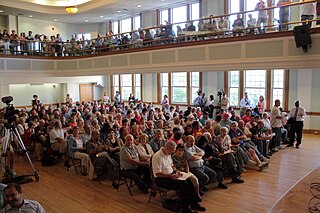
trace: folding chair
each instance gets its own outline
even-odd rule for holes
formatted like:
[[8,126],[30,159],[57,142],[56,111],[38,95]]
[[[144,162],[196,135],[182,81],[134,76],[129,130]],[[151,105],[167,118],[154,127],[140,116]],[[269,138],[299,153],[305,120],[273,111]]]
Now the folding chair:
[[119,165],[118,165],[117,169],[119,174],[118,178],[118,182],[116,186],[113,187],[117,189],[118,192],[120,186],[125,184],[130,195],[133,196],[132,191],[131,193],[131,188],[135,186],[135,184],[133,180],[128,178],[124,176],[121,169]]

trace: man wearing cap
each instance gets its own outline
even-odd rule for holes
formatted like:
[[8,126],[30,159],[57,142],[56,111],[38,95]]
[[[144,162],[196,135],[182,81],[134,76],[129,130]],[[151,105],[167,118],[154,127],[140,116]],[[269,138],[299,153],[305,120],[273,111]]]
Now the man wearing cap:
[[222,116],[222,120],[220,122],[220,126],[223,127],[228,127],[230,130],[230,128],[232,121],[231,122],[230,117],[228,113],[224,113],[220,116]]

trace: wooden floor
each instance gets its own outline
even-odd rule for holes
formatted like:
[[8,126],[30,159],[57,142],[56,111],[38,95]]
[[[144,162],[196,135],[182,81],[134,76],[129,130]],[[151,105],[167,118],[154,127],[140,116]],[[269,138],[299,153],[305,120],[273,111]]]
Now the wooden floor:
[[[250,170],[242,176],[246,183],[240,184],[232,184],[228,178],[225,183],[230,187],[226,190],[214,188],[204,195],[202,205],[207,208],[207,212],[228,213],[232,213],[241,212],[245,213],[252,212],[266,212],[298,181],[308,173],[320,166],[320,136],[310,135],[304,135],[303,143],[300,149],[290,148],[284,148],[272,157],[269,169],[261,172]],[[96,181],[90,181],[85,177],[76,174],[73,168],[68,171],[61,164],[51,167],[41,167],[39,162],[34,162],[35,166],[40,170],[40,181],[28,183],[23,185],[23,194],[25,198],[38,200],[44,207],[48,213],[68,213],[75,212],[79,213],[96,212],[141,212],[145,213],[150,212],[154,213],[161,212],[166,212],[162,207],[158,199],[153,199],[151,204],[147,202],[148,196],[141,193],[134,187],[132,191],[134,196],[130,196],[123,186],[118,192],[111,187],[111,182],[107,181],[100,183]],[[30,166],[21,157],[17,160],[16,169],[18,175],[27,173],[32,171]]]

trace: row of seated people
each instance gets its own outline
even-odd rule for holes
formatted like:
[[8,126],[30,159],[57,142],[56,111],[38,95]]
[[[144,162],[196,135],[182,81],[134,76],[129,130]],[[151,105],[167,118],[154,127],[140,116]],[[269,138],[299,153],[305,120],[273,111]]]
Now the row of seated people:
[[[60,153],[66,160],[68,156],[81,159],[82,163],[82,173],[92,179],[95,171],[111,173],[118,163],[124,175],[133,179],[143,193],[148,193],[148,189],[153,187],[150,183],[150,158],[172,140],[178,147],[172,158],[179,171],[190,172],[196,194],[200,196],[208,189],[206,185],[216,180],[219,188],[227,189],[224,180],[224,175],[230,175],[233,182],[240,183],[244,182],[240,176],[242,172],[247,172],[245,168],[254,168],[260,171],[268,167],[270,156],[277,151],[278,141],[274,140],[271,131],[268,127],[268,115],[264,114],[263,119],[251,115],[249,121],[244,117],[240,119],[233,111],[231,115],[227,113],[216,116],[215,120],[209,119],[208,113],[200,111],[196,114],[181,111],[170,111],[141,104],[115,108],[114,106],[101,104],[99,107],[96,103],[80,105],[71,105],[53,110],[52,107],[35,106],[29,113],[22,109],[17,119],[19,133],[22,137],[26,146],[30,148],[34,147],[38,160],[43,159],[43,148],[50,148]],[[68,167],[68,162],[64,163]]]
[[96,39],[86,40],[83,38],[77,40],[74,35],[69,39],[64,42],[59,34],[50,36],[50,38],[46,35],[38,33],[33,36],[32,31],[29,31],[27,35],[23,32],[18,35],[13,29],[10,35],[6,28],[1,35],[0,32],[0,50],[5,54],[23,54],[34,55],[57,56],[69,56],[95,54],[105,51],[117,50],[131,48],[136,48],[146,46],[164,44],[175,42],[189,41],[191,39],[204,38],[208,37],[213,38],[216,36],[220,37],[225,35],[229,35],[233,31],[233,35],[254,34],[259,31],[261,33],[261,26],[258,26],[256,19],[252,17],[252,13],[248,15],[247,28],[245,25],[241,14],[237,14],[237,18],[231,26],[228,17],[222,17],[217,20],[212,16],[207,19],[202,19],[198,22],[197,29],[192,20],[186,23],[184,29],[179,25],[176,26],[176,33],[173,29],[173,25],[169,22],[154,29],[138,29],[126,34],[116,35],[110,30],[103,38],[99,33]]

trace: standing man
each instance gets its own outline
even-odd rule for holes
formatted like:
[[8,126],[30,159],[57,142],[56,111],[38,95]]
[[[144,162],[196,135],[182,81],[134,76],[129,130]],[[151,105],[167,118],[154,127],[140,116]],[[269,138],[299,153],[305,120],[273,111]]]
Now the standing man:
[[271,111],[270,117],[270,121],[272,129],[272,131],[275,135],[272,139],[269,148],[272,152],[276,152],[279,150],[275,147],[279,147],[281,142],[281,136],[282,118],[281,113],[279,108],[280,104],[280,100],[278,98],[276,101],[275,99],[275,104]]
[[[301,5],[300,11],[301,17],[301,21],[305,21],[309,20],[311,22],[303,22],[303,25],[308,25],[309,29],[311,28],[312,24],[311,19],[312,21],[316,12],[315,3],[313,2],[310,3],[306,3]],[[302,0],[303,2],[307,0]]]
[[295,101],[295,107],[294,107],[290,110],[289,117],[293,119],[292,120],[290,132],[290,141],[287,147],[289,147],[293,146],[295,137],[295,133],[297,135],[297,139],[296,148],[299,148],[300,144],[301,144],[303,127],[303,123],[306,117],[306,113],[304,108],[300,106],[300,102],[298,101],[299,100]]
[[7,204],[4,209],[2,209],[1,213],[11,212],[14,213],[22,212],[35,213],[44,213],[46,212],[39,202],[33,200],[23,199],[22,194],[22,189],[20,185],[16,183],[9,183],[5,189],[4,188],[4,193],[5,199]]
[[263,31],[265,34],[265,28],[266,30],[268,16],[267,12],[269,11],[263,9],[267,8],[267,6],[265,2],[266,1],[260,0],[259,1],[256,5],[255,10],[259,10],[258,15],[258,20],[257,25],[260,35],[262,32],[261,27],[261,23],[262,23],[264,28]]
[[251,101],[248,96],[248,94],[249,93],[245,92],[244,97],[241,99],[240,104],[240,116],[242,117],[245,113],[245,111],[249,108],[251,108]]
[[291,0],[279,0],[277,4],[277,7],[280,7],[279,14],[279,31],[287,31],[288,29],[288,25],[284,23],[290,22],[289,21],[290,13],[290,8],[289,6],[285,6],[291,3]]

